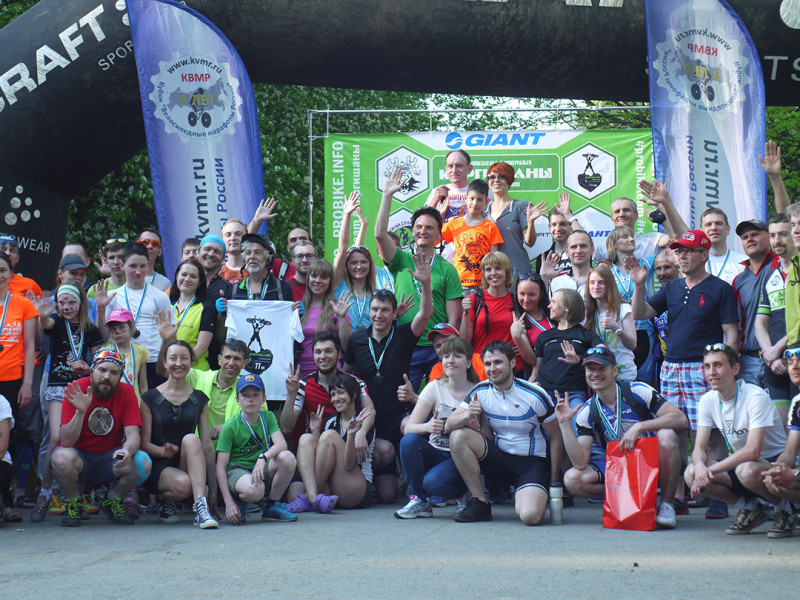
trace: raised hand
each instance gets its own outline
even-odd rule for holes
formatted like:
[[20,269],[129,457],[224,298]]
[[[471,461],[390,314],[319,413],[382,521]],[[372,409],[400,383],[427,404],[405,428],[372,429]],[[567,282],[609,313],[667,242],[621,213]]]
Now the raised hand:
[[580,409],[580,405],[573,408],[570,407],[569,402],[569,392],[564,392],[563,397],[556,389],[555,394],[557,401],[555,408],[556,417],[559,423],[569,423],[574,417]]
[[330,301],[330,304],[333,309],[334,314],[339,318],[345,318],[349,309],[354,303],[354,299],[349,291],[344,291],[341,295],[338,301],[334,299]]
[[404,291],[398,303],[397,310],[397,318],[401,317],[409,311],[415,304],[415,299],[412,293],[407,296]]
[[480,402],[476,399],[472,399],[469,403],[468,407],[468,411],[471,418],[478,418],[482,413],[482,406]]
[[29,290],[26,294],[27,299],[31,301],[42,319],[46,319],[50,317],[54,311],[56,306],[55,302],[42,295],[37,295]]
[[526,335],[525,322],[526,316],[524,312],[519,318],[516,319],[515,318],[510,327],[510,331],[511,337],[516,339],[522,337]]
[[560,259],[560,255],[554,251],[549,251],[544,257],[541,264],[540,275],[545,279],[549,280],[556,276],[557,273],[556,268]]
[[87,390],[87,392],[83,392],[77,383],[73,381],[67,388],[65,394],[65,399],[71,403],[75,408],[78,411],[85,414],[91,404],[92,398],[92,390],[90,386]]
[[538,204],[529,203],[527,207],[526,213],[526,217],[529,224],[533,222],[544,214],[548,211],[549,207],[547,203],[543,201]]
[[172,322],[168,317],[164,310],[162,308],[157,314],[155,318],[156,323],[159,333],[163,341],[170,341],[177,338],[178,325]]
[[642,200],[649,205],[657,207],[670,201],[670,195],[665,183],[664,185],[656,179],[651,182],[645,180],[641,180],[637,183],[645,198]]
[[606,316],[601,319],[601,328],[607,330],[615,331],[621,327],[612,317]]
[[385,181],[383,191],[384,195],[394,196],[403,187],[403,170],[398,168],[393,171],[387,178]]
[[556,211],[566,218],[572,217],[571,206],[571,195],[567,192],[562,192],[558,198],[558,202],[555,206]]
[[565,357],[558,357],[558,360],[565,362],[569,364],[580,364],[580,359],[575,351],[573,346],[567,341],[565,340],[561,342],[562,353],[563,352]]
[[648,275],[648,270],[643,267],[634,256],[628,256],[625,261],[624,267],[636,285],[643,284],[646,282]]
[[360,223],[362,229],[368,228],[369,223],[369,217],[365,216],[360,205],[360,203],[356,208],[355,212]]
[[360,203],[359,201],[362,194],[358,191],[353,191],[348,197],[345,202],[343,207],[343,211],[345,216],[349,216],[358,208],[360,208]]
[[415,270],[407,269],[413,278],[423,284],[431,281],[431,273],[430,266],[423,256],[421,252],[418,252],[413,255]]
[[309,416],[309,428],[312,433],[318,432],[321,430],[322,422],[324,414],[324,406],[319,405],[316,411]]
[[109,280],[101,280],[97,282],[95,289],[95,300],[98,308],[104,308],[108,306],[116,294],[118,292],[114,291],[109,293]]
[[771,140],[766,142],[765,146],[764,157],[759,156],[759,160],[763,169],[767,175],[772,176],[780,175],[781,169],[781,151],[779,146],[773,141]]
[[296,395],[299,391],[301,376],[301,372],[299,364],[295,370],[293,366],[290,362],[289,367],[289,374],[286,379],[285,382],[287,393]]
[[260,220],[261,222],[270,220],[277,216],[277,212],[274,212],[278,202],[273,198],[262,199],[257,208],[254,215],[254,220]]

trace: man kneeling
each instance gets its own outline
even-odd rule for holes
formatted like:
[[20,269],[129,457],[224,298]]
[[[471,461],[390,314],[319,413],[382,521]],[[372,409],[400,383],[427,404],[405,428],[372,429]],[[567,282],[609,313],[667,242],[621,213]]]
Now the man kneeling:
[[[515,485],[515,510],[525,525],[537,525],[541,523],[547,504],[551,473],[558,473],[557,465],[553,470],[551,462],[561,457],[561,438],[555,419],[553,407],[546,392],[537,385],[514,377],[516,363],[514,350],[508,342],[493,341],[483,348],[482,356],[488,381],[477,384],[469,394],[468,399],[445,421],[445,433],[449,434],[451,454],[459,473],[472,495],[465,508],[454,517],[457,522],[489,521],[493,517],[480,478],[481,471],[502,483]],[[477,417],[480,421],[480,432],[464,426]]]
[[[570,409],[568,393],[563,398],[556,392],[558,400],[556,411],[565,449],[573,466],[564,476],[564,484],[573,495],[600,499],[604,498],[605,448],[608,442],[620,441],[625,448],[632,450],[638,438],[657,435],[659,450],[659,482],[664,500],[659,507],[656,522],[659,527],[676,528],[675,510],[672,504],[680,474],[680,460],[676,431],[688,428],[688,420],[678,408],[668,402],[653,388],[643,383],[616,381],[617,367],[614,353],[606,347],[597,347],[589,349],[583,361],[588,385],[595,394],[581,406]],[[577,438],[570,420],[576,415]]]
[[[761,498],[773,503],[778,511],[784,508],[783,499],[768,490],[763,481],[763,474],[783,451],[786,443],[786,435],[778,412],[768,394],[757,386],[735,379],[740,370],[737,351],[724,344],[718,343],[705,347],[703,365],[707,380],[712,389],[701,397],[698,408],[698,427],[691,463],[685,471],[685,479],[693,497],[704,495],[734,505],[739,509],[733,523],[725,532],[730,535],[746,534],[767,520],[767,515],[756,499]],[[714,427],[723,434],[728,455],[723,459],[712,463],[708,455],[709,438]]]

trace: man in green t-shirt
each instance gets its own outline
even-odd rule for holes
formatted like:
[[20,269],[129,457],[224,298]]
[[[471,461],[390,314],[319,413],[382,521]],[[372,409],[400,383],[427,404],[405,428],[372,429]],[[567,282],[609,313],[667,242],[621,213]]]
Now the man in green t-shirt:
[[[460,279],[454,266],[436,253],[436,248],[441,241],[442,217],[438,210],[429,206],[424,206],[413,213],[411,220],[412,233],[416,249],[430,266],[433,308],[433,315],[419,340],[411,361],[409,378],[416,392],[422,379],[439,360],[427,335],[433,324],[448,322],[458,327],[461,308],[462,292]],[[403,172],[398,168],[386,178],[374,232],[379,253],[395,280],[395,294],[399,299],[404,295],[415,299],[415,305],[397,320],[400,325],[412,322],[420,308],[420,295],[419,282],[409,273],[415,269],[412,253],[396,247],[388,232],[388,224],[392,198],[403,186]]]
[[222,427],[217,445],[216,475],[225,503],[227,520],[235,524],[244,523],[246,519],[246,504],[263,501],[262,521],[297,521],[297,516],[286,509],[286,505],[279,501],[287,489],[296,469],[296,458],[287,448],[287,444],[274,415],[263,408],[265,402],[264,383],[259,375],[245,374],[239,378],[236,386],[237,400],[242,412],[229,418]]

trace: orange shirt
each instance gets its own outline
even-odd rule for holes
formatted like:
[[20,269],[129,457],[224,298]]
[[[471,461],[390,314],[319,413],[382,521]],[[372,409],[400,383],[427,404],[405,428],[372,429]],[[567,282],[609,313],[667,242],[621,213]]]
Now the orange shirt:
[[24,322],[38,317],[38,312],[27,298],[11,293],[5,317],[5,321],[0,332],[0,343],[3,348],[0,352],[0,381],[14,381],[22,378],[24,361],[23,326]]
[[463,287],[475,287],[481,285],[481,273],[480,264],[483,257],[491,251],[491,246],[503,244],[503,238],[497,226],[493,223],[485,219],[479,224],[474,226],[467,225],[463,217],[458,217],[447,222],[442,229],[442,237],[445,242],[453,242],[455,252],[453,261],[458,273]]
[[[473,354],[472,359],[472,364],[481,382],[486,380],[485,369],[479,354]],[[443,373],[443,366],[441,361],[436,363],[429,374],[428,381],[433,381],[439,379]]]
[[39,285],[32,279],[16,274],[15,274],[9,279],[8,286],[8,290],[13,294],[20,296],[25,297],[27,292],[31,291],[38,296],[42,294],[42,291]]

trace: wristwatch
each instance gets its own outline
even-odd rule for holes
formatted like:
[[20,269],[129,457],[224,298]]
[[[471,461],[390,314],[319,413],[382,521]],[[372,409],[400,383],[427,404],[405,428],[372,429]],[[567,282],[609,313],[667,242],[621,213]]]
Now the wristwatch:
[[795,482],[800,483],[800,469],[796,469],[795,471],[794,478]]

